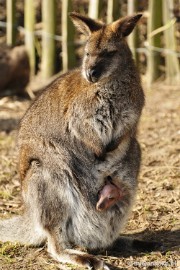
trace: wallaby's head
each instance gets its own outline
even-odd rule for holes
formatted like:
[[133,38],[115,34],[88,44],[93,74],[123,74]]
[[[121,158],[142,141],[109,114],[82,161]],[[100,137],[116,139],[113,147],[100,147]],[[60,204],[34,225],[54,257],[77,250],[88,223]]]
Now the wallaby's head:
[[119,69],[125,68],[128,63],[128,61],[131,57],[131,53],[129,49],[126,41],[126,37],[131,33],[135,26],[138,21],[142,15],[140,14],[132,16],[128,16],[120,19],[112,23],[107,25],[82,15],[75,12],[71,12],[70,16],[74,24],[81,32],[87,36],[87,40],[85,48],[85,52],[83,60],[82,71],[84,77],[90,82],[94,83],[106,77],[112,76],[114,74],[119,73]]

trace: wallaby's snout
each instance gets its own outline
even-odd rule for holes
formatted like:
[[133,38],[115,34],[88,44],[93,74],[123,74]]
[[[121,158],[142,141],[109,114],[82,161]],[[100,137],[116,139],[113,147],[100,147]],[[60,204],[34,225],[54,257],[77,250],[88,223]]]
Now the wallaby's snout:
[[88,69],[86,73],[87,79],[91,82],[96,82],[97,81],[99,72],[98,71],[96,68],[91,68],[93,69]]
[[101,75],[102,71],[101,67],[99,66],[94,66],[94,67],[87,69],[86,74],[86,76],[87,80],[94,83],[97,82]]
[[86,53],[83,60],[82,72],[85,79],[92,83],[93,83],[97,82],[106,77],[110,76],[119,66],[119,62],[115,54],[118,56],[117,54],[117,50],[112,52],[113,51],[107,52],[107,49],[102,49],[90,48],[90,50],[88,45],[86,49],[87,50],[91,52],[87,54],[89,55],[87,57]]
[[96,48],[90,48],[87,43],[86,50],[86,52],[84,57],[83,60],[83,64],[82,69],[83,75],[85,78],[87,80],[92,83],[94,83],[98,81],[103,77],[105,76],[110,64],[106,58],[101,55],[101,51]]

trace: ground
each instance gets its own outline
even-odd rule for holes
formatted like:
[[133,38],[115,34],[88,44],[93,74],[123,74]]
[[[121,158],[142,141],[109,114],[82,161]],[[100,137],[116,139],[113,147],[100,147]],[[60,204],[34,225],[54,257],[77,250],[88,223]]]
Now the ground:
[[[180,174],[179,168],[180,156],[180,128],[179,124],[180,94],[179,87],[166,86],[163,82],[146,91],[146,105],[142,116],[138,135],[142,150],[142,165],[139,180],[139,185],[136,203],[127,225],[123,233],[137,238],[149,240],[155,240],[164,244],[161,248],[155,252],[149,253],[141,253],[117,254],[113,256],[99,256],[106,262],[112,265],[110,269],[119,269],[123,270],[130,269],[176,269],[180,268],[180,254],[179,250],[180,238],[180,191],[178,187],[178,183]],[[21,205],[20,186],[18,181],[17,166],[17,161],[18,153],[16,145],[17,126],[20,119],[30,102],[26,100],[21,100],[17,98],[5,98],[0,99],[0,154],[1,158],[0,165],[0,217],[5,218],[21,212]],[[23,246],[16,244],[5,243],[0,245],[0,270],[16,270],[20,269],[39,270],[50,270],[65,269],[73,270],[81,268],[68,265],[60,265],[49,257],[45,247],[41,248],[32,248]]]

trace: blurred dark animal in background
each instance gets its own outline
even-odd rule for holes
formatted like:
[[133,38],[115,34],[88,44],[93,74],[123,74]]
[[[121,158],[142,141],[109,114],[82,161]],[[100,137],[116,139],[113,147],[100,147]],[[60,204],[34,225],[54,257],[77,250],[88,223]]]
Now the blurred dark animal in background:
[[0,47],[0,95],[18,94],[21,95],[24,93],[24,90],[29,81],[30,73],[30,68],[28,56],[27,52],[24,46],[18,46],[11,49],[10,48],[6,48]]

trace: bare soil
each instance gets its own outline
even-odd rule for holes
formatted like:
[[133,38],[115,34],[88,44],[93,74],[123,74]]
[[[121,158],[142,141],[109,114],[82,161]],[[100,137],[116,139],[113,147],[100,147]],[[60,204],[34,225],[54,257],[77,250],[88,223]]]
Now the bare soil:
[[[125,234],[135,238],[159,241],[164,245],[157,252],[148,253],[136,253],[108,254],[99,257],[111,265],[110,269],[133,269],[180,269],[180,191],[179,187],[180,171],[180,127],[179,123],[180,105],[180,88],[165,85],[161,83],[146,91],[146,106],[143,113],[139,130],[139,140],[141,144],[143,156],[141,171],[139,179],[139,186],[136,204],[123,234]],[[0,218],[6,218],[21,212],[21,200],[19,179],[17,171],[18,154],[18,150],[16,146],[16,140],[18,123],[20,119],[29,105],[30,101],[13,98],[5,97],[0,100],[0,209]],[[16,244],[6,243],[4,244],[0,243],[0,270],[12,270],[25,269],[34,270],[81,269],[70,265],[63,265],[56,262],[50,258],[46,251],[46,247],[40,248],[32,248]]]

